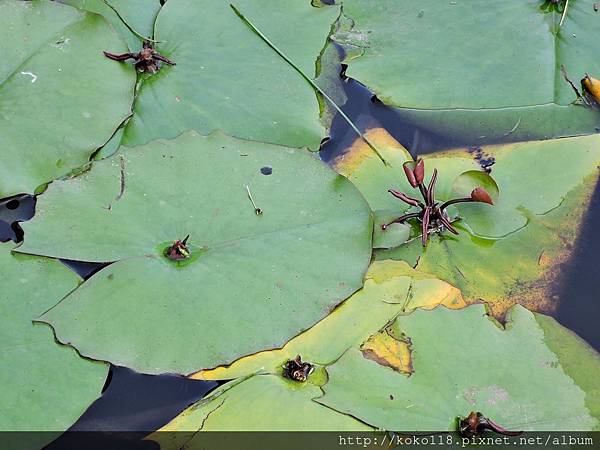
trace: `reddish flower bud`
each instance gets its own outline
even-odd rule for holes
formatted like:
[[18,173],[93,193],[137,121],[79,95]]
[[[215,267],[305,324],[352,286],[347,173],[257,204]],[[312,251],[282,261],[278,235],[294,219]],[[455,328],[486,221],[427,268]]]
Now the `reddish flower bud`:
[[423,182],[424,176],[424,162],[420,157],[416,162],[408,161],[403,164],[403,168],[407,179],[413,188],[417,187],[419,185]]
[[473,201],[486,203],[492,205],[494,204],[492,199],[491,197],[485,189],[481,187],[476,187],[471,193],[471,198]]

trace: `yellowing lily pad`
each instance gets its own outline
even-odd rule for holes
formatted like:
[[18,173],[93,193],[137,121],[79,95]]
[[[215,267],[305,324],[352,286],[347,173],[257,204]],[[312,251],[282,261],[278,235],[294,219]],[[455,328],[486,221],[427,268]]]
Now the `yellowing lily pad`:
[[[591,136],[483,147],[476,152],[457,150],[424,156],[427,182],[434,167],[439,171],[436,199],[445,200],[460,196],[480,182],[497,198],[493,206],[482,204],[458,204],[455,216],[462,217],[455,225],[461,234],[455,236],[446,231],[433,236],[427,247],[423,248],[417,233],[405,244],[390,250],[376,250],[376,258],[405,260],[418,269],[435,275],[460,289],[469,303],[487,302],[495,316],[501,318],[512,305],[519,303],[533,310],[549,313],[555,310],[558,300],[551,291],[560,273],[560,265],[569,259],[598,176],[597,168],[600,161],[600,136]],[[334,167],[356,185],[380,216],[383,209],[388,217],[401,216],[409,207],[388,193],[386,189],[393,188],[418,197],[405,178],[401,164],[411,159],[407,152],[382,129],[372,129],[366,135],[376,145],[389,163],[385,167],[368,146],[358,141],[334,162]],[[497,186],[489,186],[487,175],[479,165],[480,160],[493,161],[491,175]],[[381,229],[375,232],[386,235]],[[392,213],[395,204],[396,214]]]
[[560,301],[569,302],[569,298],[560,298],[554,293],[565,263],[570,260],[585,213],[597,181],[597,174],[587,178],[583,184],[568,194],[559,207],[545,214],[534,214],[527,211],[527,226],[499,240],[478,238],[470,235],[468,230],[459,226],[460,236],[446,234],[434,237],[425,250],[418,239],[391,251],[378,252],[376,257],[380,259],[390,258],[411,261],[415,264],[417,269],[432,273],[460,289],[468,302],[485,301],[496,318],[502,318],[509,308],[518,303],[532,310],[550,314],[555,312]]

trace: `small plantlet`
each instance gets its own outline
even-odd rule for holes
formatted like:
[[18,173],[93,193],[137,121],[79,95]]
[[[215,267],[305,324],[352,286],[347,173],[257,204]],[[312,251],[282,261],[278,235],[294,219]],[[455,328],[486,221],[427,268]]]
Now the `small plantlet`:
[[522,431],[511,431],[504,428],[485,416],[480,412],[472,412],[466,417],[458,417],[458,423],[459,427],[458,431],[461,436],[466,438],[481,437],[487,429],[496,433],[508,436],[517,436],[523,433]]
[[138,72],[148,72],[154,74],[160,69],[160,62],[170,65],[176,65],[176,63],[161,55],[153,48],[153,44],[148,41],[144,41],[142,50],[137,53],[114,54],[106,51],[103,52],[106,57],[113,60],[122,62],[133,58],[135,67]]
[[302,362],[300,354],[298,355],[292,360],[288,360],[283,366],[283,376],[292,380],[300,382],[305,382],[310,374],[314,371],[314,366],[311,364],[306,362]]
[[424,179],[424,161],[420,158],[415,162],[410,161],[403,164],[403,168],[408,181],[413,188],[418,188],[422,196],[424,201],[420,201],[394,189],[388,189],[389,193],[411,206],[420,208],[420,211],[408,213],[401,216],[389,223],[382,225],[382,230],[386,230],[388,226],[394,223],[402,223],[410,219],[415,218],[422,222],[422,245],[426,246],[428,239],[430,233],[446,229],[455,235],[459,233],[451,224],[446,209],[450,205],[463,202],[479,202],[493,205],[493,200],[485,189],[481,187],[474,188],[469,197],[453,199],[440,204],[435,199],[435,187],[437,179],[437,169],[434,169],[433,174],[428,186],[423,183]]
[[171,260],[177,261],[189,258],[191,255],[191,251],[187,246],[187,242],[189,238],[189,234],[185,239],[181,240],[176,240],[165,252],[165,256]]

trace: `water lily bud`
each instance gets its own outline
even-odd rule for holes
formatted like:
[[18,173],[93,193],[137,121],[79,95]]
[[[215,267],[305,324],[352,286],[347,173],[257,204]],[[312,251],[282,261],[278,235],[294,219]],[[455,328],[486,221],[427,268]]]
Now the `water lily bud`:
[[476,187],[471,193],[471,198],[473,201],[486,203],[492,205],[494,204],[492,199],[491,197],[485,189],[481,187]]
[[413,188],[417,187],[417,186],[423,182],[424,176],[424,162],[420,157],[416,162],[408,161],[403,164],[403,168],[407,179]]
[[593,97],[595,101],[600,103],[600,80],[592,77],[587,74],[581,81],[583,87],[586,92]]

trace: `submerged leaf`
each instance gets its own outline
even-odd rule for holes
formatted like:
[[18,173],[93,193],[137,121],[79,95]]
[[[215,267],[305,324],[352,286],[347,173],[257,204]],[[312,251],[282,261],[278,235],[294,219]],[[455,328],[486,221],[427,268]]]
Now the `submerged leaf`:
[[[115,263],[103,269],[40,319],[53,325],[61,342],[69,342],[83,354],[148,373],[176,372],[187,373],[232,361],[247,354],[283,345],[287,340],[326,316],[337,304],[358,289],[371,256],[372,219],[368,206],[354,186],[305,151],[235,139],[218,133],[207,137],[191,132],[171,141],[156,141],[144,146],[126,149],[115,157],[94,163],[92,169],[76,178],[53,183],[38,202],[35,219],[23,225],[28,237],[19,251],[76,260]],[[174,262],[164,255],[174,242],[187,237],[189,256]],[[264,213],[257,215],[247,190]],[[263,175],[260,168],[270,166],[271,175]],[[71,221],[65,234],[65,216]]]

